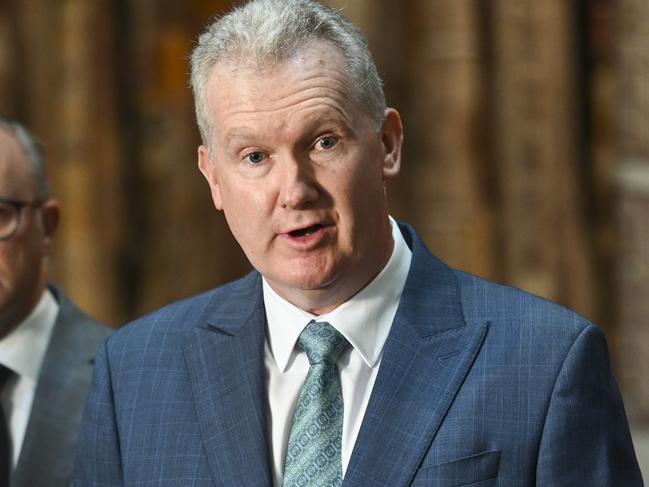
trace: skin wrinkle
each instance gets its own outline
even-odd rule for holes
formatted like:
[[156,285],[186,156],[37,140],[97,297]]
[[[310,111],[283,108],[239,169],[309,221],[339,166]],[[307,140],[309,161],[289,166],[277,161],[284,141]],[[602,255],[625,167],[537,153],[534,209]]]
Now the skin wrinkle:
[[[285,112],[288,112],[302,106],[299,110],[306,110],[314,106],[318,106],[323,104],[330,107],[344,118],[347,123],[351,125],[353,121],[350,115],[341,107],[331,101],[333,99],[341,98],[342,90],[336,89],[332,87],[315,87],[305,89],[286,99],[285,104],[278,106],[271,106],[281,100],[266,97],[268,108],[260,107],[253,107],[246,109],[240,106],[247,104],[247,98],[242,99],[230,98],[226,102],[221,104],[225,117],[245,117],[262,118],[270,114],[277,114],[281,115]],[[298,85],[295,88],[299,91],[302,87]],[[228,124],[231,125],[236,125],[236,121]],[[218,85],[218,81],[215,80],[212,82]],[[315,78],[311,82],[319,82]],[[317,93],[321,94],[318,96],[313,96]],[[226,131],[226,137],[230,135]],[[228,112],[229,108],[233,112]]]
[[[266,109],[262,107],[241,108],[246,106],[247,99],[239,100],[229,97],[222,101],[225,111],[227,106],[240,105],[237,112],[231,115],[265,115],[271,112],[288,110],[310,98],[314,103],[319,99],[327,104],[327,100],[340,99],[346,104],[358,106],[364,112],[368,111],[347,94],[352,92],[351,83],[347,80],[345,68],[341,66],[329,67],[324,58],[319,58],[316,62],[323,73],[310,73],[300,80],[293,95],[287,98],[281,98],[273,92],[267,93],[266,99],[269,104],[284,100],[285,105]],[[312,46],[319,43],[312,42],[302,49],[292,58],[266,66],[260,66],[256,64],[235,64],[231,61],[222,61],[214,65],[206,83],[206,101],[209,108],[207,111],[212,140],[216,128],[212,122],[209,112],[214,109],[213,94],[219,93],[219,82],[236,81],[243,84],[249,79],[256,79],[262,76],[268,79],[274,79],[282,69],[286,71],[287,63],[291,69],[300,70],[311,60],[309,54],[313,51]],[[307,88],[311,84],[326,85],[325,92],[319,97],[312,96],[319,88]],[[347,118],[349,124],[353,123],[342,110],[341,115]],[[278,92],[284,89],[285,85],[280,85]],[[332,80],[343,80],[339,83],[332,83]],[[303,91],[301,85],[308,86]],[[336,109],[340,109],[332,105]]]
[[[296,92],[286,98],[277,95],[285,90],[286,86],[283,82],[277,91],[268,96],[268,90],[264,91],[264,106],[256,106],[251,109],[243,109],[239,107],[249,105],[249,96],[229,97],[221,106],[224,118],[228,119],[227,127],[225,131],[226,149],[230,154],[241,151],[233,139],[241,132],[247,132],[246,136],[241,138],[246,141],[275,139],[277,134],[287,130],[286,125],[310,124],[324,126],[328,123],[342,127],[346,125],[350,127],[359,122],[352,117],[342,105],[350,104],[351,100],[345,95],[345,90],[338,87],[332,80],[340,79],[345,74],[340,70],[329,69],[326,76],[318,75],[307,76],[295,85]],[[275,120],[287,119],[287,123],[267,128],[261,131],[250,131],[249,126],[251,121],[256,122],[270,116]],[[235,79],[240,80],[240,76],[225,75],[220,79],[231,81]],[[257,70],[254,74],[265,77],[267,70]],[[279,75],[275,66],[271,71],[271,77]],[[211,81],[218,87],[219,76],[215,76]],[[323,113],[322,107],[329,107],[333,113]],[[234,69],[239,75],[241,71],[250,73],[248,69]],[[344,130],[339,136],[348,135],[350,131]],[[310,117],[306,115],[310,110],[316,112]],[[334,100],[342,100],[343,103],[335,103]]]
[[[300,80],[298,84],[291,87],[301,91],[295,93],[287,98],[277,96],[273,97],[274,93],[267,93],[267,100],[269,104],[286,101],[286,106],[273,107],[272,111],[289,108],[302,102],[303,101],[314,97],[314,93],[320,92],[323,86],[332,93],[322,93],[321,98],[332,97],[338,98],[347,103],[353,103],[353,100],[347,96],[345,89],[342,89],[334,84],[332,78],[338,78],[345,73],[332,70],[330,76],[314,76]],[[256,113],[263,114],[267,111],[260,107],[254,107],[244,113]],[[241,83],[246,83],[247,77],[237,76],[236,80]],[[233,81],[236,77],[227,76],[220,81]],[[218,83],[218,76],[214,76],[209,84]],[[286,86],[279,86],[278,91],[286,89]],[[275,74],[270,71],[268,78],[272,78]],[[260,76],[256,73],[253,78]],[[232,99],[227,100],[232,104]],[[299,99],[293,102],[293,98]],[[228,64],[223,66],[227,68]]]

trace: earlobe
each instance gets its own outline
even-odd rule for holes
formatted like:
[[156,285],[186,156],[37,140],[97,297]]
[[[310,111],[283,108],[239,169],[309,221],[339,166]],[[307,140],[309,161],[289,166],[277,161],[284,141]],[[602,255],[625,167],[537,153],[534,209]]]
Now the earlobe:
[[44,203],[41,208],[41,216],[43,232],[43,238],[45,247],[48,249],[52,246],[54,237],[58,228],[60,217],[60,206],[57,200],[50,199]]
[[383,172],[383,180],[386,181],[394,178],[400,173],[401,155],[401,151],[403,139],[403,129],[400,117],[398,112],[391,108],[387,108],[385,118],[381,131],[381,137],[384,149]]
[[223,208],[220,188],[217,176],[216,165],[210,158],[209,150],[202,144],[198,149],[198,165],[199,169],[207,181],[212,195],[213,202],[217,210],[222,210]]

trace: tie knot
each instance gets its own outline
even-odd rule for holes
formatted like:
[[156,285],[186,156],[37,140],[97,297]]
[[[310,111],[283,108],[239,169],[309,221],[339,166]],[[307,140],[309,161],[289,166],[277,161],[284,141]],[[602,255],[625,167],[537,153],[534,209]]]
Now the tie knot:
[[348,344],[344,336],[328,323],[311,321],[303,330],[298,339],[298,344],[305,352],[311,365],[323,362],[330,364],[335,364],[340,354]]

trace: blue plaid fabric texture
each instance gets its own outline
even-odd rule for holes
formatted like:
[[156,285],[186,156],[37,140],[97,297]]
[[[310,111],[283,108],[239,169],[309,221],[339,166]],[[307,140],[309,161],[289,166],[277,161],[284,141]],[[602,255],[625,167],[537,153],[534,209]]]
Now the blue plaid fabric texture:
[[341,385],[336,361],[348,344],[347,340],[329,323],[312,321],[305,327],[298,340],[298,344],[306,353],[310,363],[308,374],[299,396],[289,440],[285,465],[283,487],[336,487],[342,484],[341,447],[342,443],[343,403]]

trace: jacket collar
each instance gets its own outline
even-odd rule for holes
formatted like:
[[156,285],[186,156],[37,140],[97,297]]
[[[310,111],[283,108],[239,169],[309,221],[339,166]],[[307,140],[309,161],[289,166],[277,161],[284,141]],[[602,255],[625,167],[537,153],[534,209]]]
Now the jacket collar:
[[254,271],[244,278],[217,291],[208,303],[197,322],[198,326],[190,328],[185,335],[184,352],[203,444],[209,464],[215,478],[221,480],[224,485],[271,485],[267,435],[264,366],[265,316],[263,309],[260,275]]

